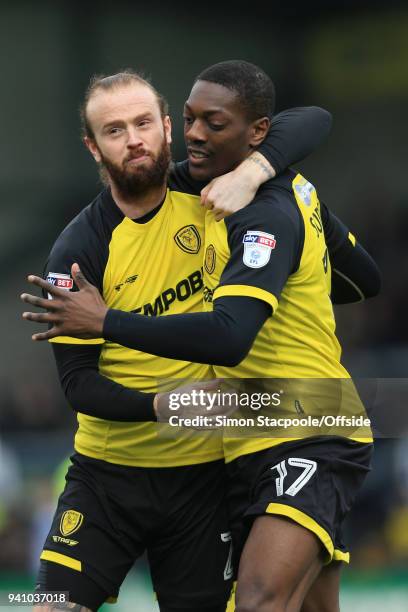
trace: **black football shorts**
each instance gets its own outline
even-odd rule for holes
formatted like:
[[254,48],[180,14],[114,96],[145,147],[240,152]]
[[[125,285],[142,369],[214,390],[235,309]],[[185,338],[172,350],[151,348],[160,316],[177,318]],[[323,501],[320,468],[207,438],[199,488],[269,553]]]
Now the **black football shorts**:
[[227,465],[229,477],[229,507],[234,546],[234,568],[238,568],[239,558],[254,519],[258,516],[270,514],[293,520],[314,533],[322,543],[327,563],[333,560],[348,562],[350,558],[342,539],[341,526],[370,468],[372,444],[359,443],[342,437],[314,437],[284,443],[250,454],[239,457]]
[[[37,590],[46,591],[66,590],[61,583],[61,567],[69,574],[70,600],[95,610],[105,601],[117,598],[120,586],[135,560],[147,551],[154,588],[160,605],[164,607],[193,609],[220,606],[228,600],[232,579],[231,556],[231,537],[227,515],[225,466],[222,460],[197,465],[163,468],[145,468],[121,466],[90,458],[76,453],[71,458],[72,464],[67,472],[65,489],[60,497],[52,525],[44,546]],[[90,585],[97,585],[96,596]]]

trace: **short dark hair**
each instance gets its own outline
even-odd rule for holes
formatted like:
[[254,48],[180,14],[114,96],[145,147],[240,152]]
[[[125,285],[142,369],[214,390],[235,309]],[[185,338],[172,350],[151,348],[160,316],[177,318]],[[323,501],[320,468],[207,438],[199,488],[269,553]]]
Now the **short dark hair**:
[[244,111],[250,121],[266,116],[271,119],[273,115],[275,106],[275,88],[273,83],[269,76],[259,67],[243,60],[231,60],[215,64],[205,69],[196,77],[195,82],[199,81],[207,81],[221,85],[231,90],[236,93]]
[[138,83],[149,87],[156,97],[162,118],[168,114],[168,104],[165,98],[157,91],[148,78],[132,69],[125,69],[113,75],[94,74],[92,77],[85,93],[84,99],[80,107],[81,128],[83,137],[84,135],[94,139],[94,135],[87,116],[87,109],[88,103],[95,91],[101,89],[107,91],[124,85],[128,85],[134,83]]

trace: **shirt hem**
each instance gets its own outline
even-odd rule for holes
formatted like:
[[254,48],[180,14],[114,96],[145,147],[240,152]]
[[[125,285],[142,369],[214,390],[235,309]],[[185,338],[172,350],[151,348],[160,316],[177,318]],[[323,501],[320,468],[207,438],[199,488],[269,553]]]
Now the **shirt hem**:
[[149,461],[149,460],[136,458],[132,460],[116,457],[109,456],[105,453],[100,453],[94,452],[84,449],[77,445],[75,445],[75,451],[83,455],[117,465],[121,465],[131,467],[144,467],[149,468],[172,467],[179,467],[191,465],[195,465],[204,463],[208,463],[225,458],[222,452],[196,456],[193,458],[180,457],[179,459],[172,461],[161,460],[159,459]]

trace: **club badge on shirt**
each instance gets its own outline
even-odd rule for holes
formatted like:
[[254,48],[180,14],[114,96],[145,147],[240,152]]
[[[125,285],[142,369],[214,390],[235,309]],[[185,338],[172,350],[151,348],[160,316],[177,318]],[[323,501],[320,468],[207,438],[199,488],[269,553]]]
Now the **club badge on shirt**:
[[250,268],[260,268],[266,265],[270,259],[271,251],[275,248],[276,244],[275,236],[265,232],[259,231],[247,231],[243,239],[244,246],[243,263]]

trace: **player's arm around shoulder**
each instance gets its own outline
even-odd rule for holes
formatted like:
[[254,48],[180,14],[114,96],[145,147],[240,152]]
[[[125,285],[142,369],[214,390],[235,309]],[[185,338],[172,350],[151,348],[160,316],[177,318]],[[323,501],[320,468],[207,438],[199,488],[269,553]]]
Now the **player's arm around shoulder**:
[[260,143],[237,168],[222,176],[214,178],[201,192],[201,202],[208,210],[212,210],[216,220],[219,221],[245,207],[252,202],[258,189],[266,182],[274,178],[294,163],[304,158],[315,150],[328,135],[331,129],[332,118],[329,112],[319,107],[314,106],[290,109],[280,113],[272,119],[272,123]]
[[332,122],[331,114],[324,109],[312,105],[312,107],[302,107],[286,110],[272,118],[272,125],[266,117],[264,122],[258,126],[259,134],[255,137],[259,139],[251,153],[233,170],[215,178],[206,185],[199,181],[195,181],[190,175],[187,161],[171,166],[170,185],[177,189],[186,189],[190,193],[201,193],[201,205],[208,210],[212,210],[215,219],[219,221],[245,207],[253,201],[258,188],[290,166],[313,152],[329,134]]

